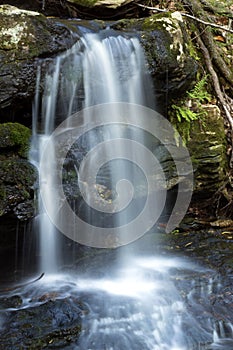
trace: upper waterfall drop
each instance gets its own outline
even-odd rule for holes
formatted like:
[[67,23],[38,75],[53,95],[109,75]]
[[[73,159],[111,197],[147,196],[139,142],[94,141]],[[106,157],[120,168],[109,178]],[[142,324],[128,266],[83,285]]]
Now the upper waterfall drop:
[[84,88],[85,98],[84,107],[87,107],[102,103],[121,102],[133,103],[154,108],[154,102],[152,85],[149,74],[146,68],[146,63],[143,50],[137,37],[125,37],[121,35],[114,34],[110,29],[100,34],[86,34],[82,39],[84,46],[84,51],[82,56]]
[[[147,68],[143,50],[137,38],[131,35],[123,35],[111,30],[107,29],[97,33],[85,33],[73,47],[57,57],[48,67],[44,81],[44,87],[42,97],[39,90],[42,70],[38,69],[37,84],[34,107],[33,126],[34,134],[31,149],[31,160],[40,170],[40,192],[48,205],[45,209],[41,199],[39,199],[40,218],[39,222],[41,253],[41,271],[54,271],[60,260],[61,250],[58,240],[57,228],[51,224],[51,217],[47,214],[58,210],[59,194],[55,187],[57,180],[57,167],[58,161],[53,142],[48,144],[47,142],[56,127],[78,111],[98,104],[125,102],[150,107],[154,107],[153,91],[152,84]],[[97,142],[122,137],[122,127],[116,125],[103,131],[104,136],[96,130],[88,133],[81,138],[81,147],[84,156]],[[119,163],[114,167],[110,166],[107,170],[108,186],[114,187],[120,178],[135,172],[131,167],[127,169],[123,163]],[[81,153],[78,145],[78,150],[74,151],[76,158],[71,171],[79,171],[80,162],[77,155]],[[126,219],[126,213],[114,218],[115,226],[121,225]],[[85,209],[85,215],[90,221],[97,212],[89,213],[89,209]],[[85,124],[92,121],[88,119],[94,117],[87,112],[84,112]],[[45,162],[41,161],[44,150],[49,157]],[[96,185],[102,190],[105,185],[103,179],[105,175],[101,179],[101,184]],[[118,114],[117,107],[112,113]],[[133,149],[130,156],[133,160]],[[108,154],[108,148],[103,152]],[[88,172],[92,172],[91,166]]]

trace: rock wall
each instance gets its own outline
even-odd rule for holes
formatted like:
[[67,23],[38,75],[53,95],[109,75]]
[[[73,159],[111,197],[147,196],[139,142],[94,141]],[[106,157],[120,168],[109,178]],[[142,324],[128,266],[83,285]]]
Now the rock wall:
[[7,5],[0,5],[0,55],[1,59],[0,80],[0,121],[6,121],[8,113],[12,119],[21,113],[21,118],[23,113],[31,111],[31,104],[35,91],[35,85],[38,60],[56,55],[72,46],[77,39],[76,35],[73,35],[72,30],[60,22],[58,23],[54,19],[49,19],[37,12],[21,10],[15,7]]
[[203,106],[206,112],[207,110],[207,115],[200,120],[193,121],[190,130],[190,140],[186,143],[192,159],[194,170],[195,179],[194,196],[197,200],[209,198],[217,192],[226,180],[228,164],[227,153],[226,148],[227,148],[224,124],[224,120],[217,105],[209,105]]
[[34,192],[37,175],[36,171],[32,165],[27,160],[31,131],[26,127],[18,123],[4,123],[0,125],[0,217],[4,215],[14,213],[14,216],[23,221],[33,217],[35,213],[34,196]]
[[194,82],[197,70],[197,62],[192,58],[187,44],[188,38],[182,18],[179,12],[173,12],[175,13],[158,14],[142,19],[137,19],[121,20],[114,24],[113,28],[123,31],[135,32],[139,38],[144,48],[149,68],[155,87],[155,93],[158,109],[164,114],[171,99],[175,99],[181,97],[190,86]]

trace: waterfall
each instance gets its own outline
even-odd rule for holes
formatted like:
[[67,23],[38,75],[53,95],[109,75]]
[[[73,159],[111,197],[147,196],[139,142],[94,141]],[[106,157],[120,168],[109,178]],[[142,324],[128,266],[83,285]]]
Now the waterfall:
[[[55,214],[60,199],[56,189],[57,179],[57,167],[56,150],[53,142],[48,142],[52,133],[59,123],[63,122],[63,130],[69,130],[69,117],[84,107],[83,116],[87,125],[93,121],[95,112],[89,110],[85,108],[108,103],[116,103],[115,107],[108,111],[116,120],[118,114],[122,113],[117,103],[122,102],[144,106],[154,107],[152,84],[147,69],[143,51],[136,37],[120,35],[110,30],[106,30],[98,34],[90,33],[84,34],[80,41],[65,53],[60,55],[48,66],[45,77],[43,95],[40,97],[41,67],[38,68],[37,83],[33,113],[33,136],[30,154],[31,162],[36,165],[40,173],[40,194],[43,193],[43,198],[46,202],[46,209],[39,194],[39,211],[40,251],[41,262],[40,267],[42,271],[53,272],[57,271],[61,257],[61,249],[57,229],[50,220]],[[120,179],[131,176],[135,180],[140,177],[130,163],[123,162],[118,155],[118,161],[113,165],[103,166],[103,174],[99,176],[98,193],[112,189]],[[84,156],[91,147],[95,146],[96,141],[108,141],[112,139],[120,139],[126,132],[126,127],[119,126],[116,122],[110,127],[98,128],[84,135],[81,139],[81,148],[84,148]],[[124,211],[121,215],[110,215],[113,226],[120,226],[126,222],[128,213]],[[96,221],[96,212],[86,207],[84,215],[88,220]],[[72,166],[79,177],[80,165],[76,158]],[[132,160],[136,157],[131,145],[127,156]],[[94,160],[85,171],[85,176],[93,172],[93,166]],[[124,144],[117,143],[121,155],[124,151]],[[77,154],[78,150],[72,147],[67,153]],[[110,155],[108,142],[103,152]],[[42,152],[46,152],[46,161],[41,160]],[[133,119],[137,118],[135,111],[132,107]],[[107,188],[104,181],[105,173],[108,180]],[[92,198],[89,198],[88,204],[92,205]],[[66,221],[67,217],[61,217],[60,220]],[[124,207],[129,203],[126,197]],[[144,136],[139,136],[141,143]]]

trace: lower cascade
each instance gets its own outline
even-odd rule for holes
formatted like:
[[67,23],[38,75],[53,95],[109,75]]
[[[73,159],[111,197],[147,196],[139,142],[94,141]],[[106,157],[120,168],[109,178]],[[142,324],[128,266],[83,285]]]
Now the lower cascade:
[[[38,193],[38,215],[35,220],[34,231],[40,235],[39,272],[45,275],[38,280],[1,293],[0,302],[3,311],[0,315],[0,333],[4,349],[48,349],[52,348],[90,350],[168,350],[233,349],[233,326],[227,316],[227,306],[213,301],[214,295],[221,294],[224,288],[221,278],[212,269],[203,267],[186,258],[176,257],[160,251],[155,231],[160,215],[164,215],[166,199],[166,182],[161,165],[155,160],[157,149],[163,147],[164,135],[170,140],[169,130],[164,131],[158,120],[143,126],[147,119],[143,113],[152,113],[156,108],[153,98],[153,87],[147,67],[147,63],[138,39],[130,34],[123,35],[108,29],[98,33],[84,33],[79,42],[48,65],[45,77],[42,81],[42,67],[38,66],[37,85],[33,110],[33,134],[29,160],[37,167],[40,177],[40,187]],[[43,81],[44,87],[42,95],[39,87]],[[152,135],[155,124],[157,135]]]

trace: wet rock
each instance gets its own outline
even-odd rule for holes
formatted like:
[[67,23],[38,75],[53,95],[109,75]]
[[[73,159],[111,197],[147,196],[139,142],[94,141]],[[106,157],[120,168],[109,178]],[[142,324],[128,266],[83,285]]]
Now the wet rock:
[[34,194],[34,185],[37,178],[37,174],[35,168],[25,159],[28,155],[31,133],[31,131],[25,126],[18,123],[4,123],[0,125],[0,216],[7,214],[15,214],[15,216],[21,220],[26,220],[33,217],[35,211],[33,202]]
[[142,19],[137,19],[121,20],[113,24],[113,28],[123,31],[136,32],[145,50],[145,53],[148,63],[149,70],[153,78],[156,97],[159,105],[161,104],[165,106],[169,101],[182,95],[190,86],[194,81],[197,69],[197,65],[194,59],[192,59],[187,45],[188,38],[182,18],[179,12],[174,13],[158,14]]
[[71,299],[64,299],[60,300],[51,300],[46,303],[33,307],[29,307],[25,309],[21,309],[16,311],[4,311],[4,329],[1,329],[1,345],[6,349],[33,349],[52,348],[56,347],[63,348],[73,342],[73,345],[77,340],[81,330],[81,321],[82,311],[79,306],[74,303]]
[[37,176],[36,172],[34,168],[30,163],[25,160],[12,158],[14,159],[11,159],[0,161],[0,216],[14,212],[18,218],[23,220],[31,218],[34,214],[34,205],[33,201],[34,193],[34,184],[36,180]]
[[21,297],[18,295],[14,295],[10,297],[6,297],[0,298],[0,309],[15,308],[17,308],[21,306],[23,302]]
[[227,163],[226,140],[224,126],[224,122],[219,109],[216,105],[206,105],[204,107],[208,114],[201,120],[196,120],[191,123],[190,135],[190,139],[187,143],[187,148],[188,148],[193,162],[195,179],[195,186],[194,195],[200,198],[207,198],[212,196],[223,184],[226,179]]
[[[15,105],[15,109],[24,101],[33,97],[35,91],[36,73],[38,64],[35,59],[49,57],[57,54],[73,45],[77,38],[67,26],[52,19],[48,19],[41,14],[37,12],[22,10],[9,5],[0,5],[0,50],[1,66],[0,81],[0,108],[4,108]],[[2,119],[4,118],[4,114],[2,114]]]
[[134,0],[68,0],[67,5],[70,11],[71,16],[75,17],[84,18],[89,18],[108,19],[112,20],[114,18],[133,18],[138,17],[139,14],[143,16],[149,12],[136,5]]
[[118,18],[123,17],[126,12],[127,16],[135,17],[140,11],[144,16],[147,11],[134,4],[134,0],[69,0],[65,1],[55,0],[44,1],[24,0],[8,0],[7,3],[25,10],[40,11],[38,12],[42,13],[47,16],[55,16],[65,18],[71,17],[78,18],[107,18],[111,19],[116,17]]
[[4,155],[9,156],[9,154],[14,153],[14,155],[17,155],[22,157],[27,158],[28,153],[29,149],[29,140],[31,136],[31,130],[26,127],[25,126],[18,123],[2,123],[4,124],[0,124],[0,159],[4,159]]

